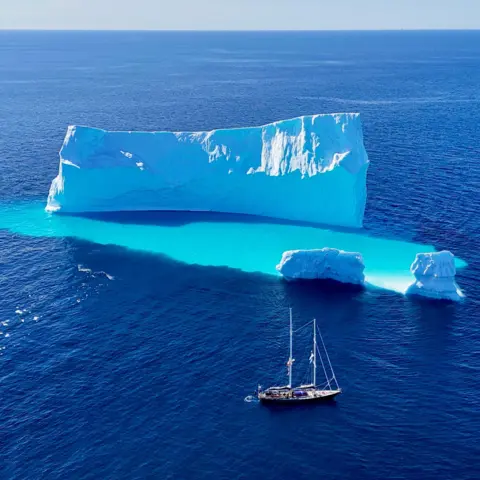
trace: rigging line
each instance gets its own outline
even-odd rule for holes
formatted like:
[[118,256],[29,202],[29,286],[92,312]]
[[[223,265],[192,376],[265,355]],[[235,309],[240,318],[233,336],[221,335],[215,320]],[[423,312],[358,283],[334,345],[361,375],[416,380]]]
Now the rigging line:
[[330,383],[328,377],[323,360],[322,355],[317,344],[317,349],[320,359],[325,376],[325,378],[330,389]]
[[329,364],[333,378],[334,378],[338,389],[338,383],[336,379],[335,375],[328,353],[326,349],[320,329],[319,329],[318,333],[319,333],[324,350]]
[[293,333],[295,333],[299,331],[312,324],[313,322],[313,320],[309,322],[300,327],[295,330],[293,330]]

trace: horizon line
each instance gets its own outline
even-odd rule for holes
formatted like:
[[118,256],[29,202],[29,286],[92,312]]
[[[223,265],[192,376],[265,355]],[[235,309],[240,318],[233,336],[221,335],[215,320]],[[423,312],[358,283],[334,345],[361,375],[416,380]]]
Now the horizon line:
[[230,29],[226,30],[220,29],[135,29],[109,28],[74,28],[70,29],[56,28],[27,28],[21,27],[19,28],[0,28],[0,32],[153,32],[163,32],[180,33],[184,32],[201,33],[246,33],[250,32],[255,33],[269,33],[273,32],[284,33],[295,33],[304,32],[308,33],[331,32],[476,32],[480,31],[480,27],[476,28],[403,28],[385,29],[381,28],[375,29],[364,28],[354,29]]

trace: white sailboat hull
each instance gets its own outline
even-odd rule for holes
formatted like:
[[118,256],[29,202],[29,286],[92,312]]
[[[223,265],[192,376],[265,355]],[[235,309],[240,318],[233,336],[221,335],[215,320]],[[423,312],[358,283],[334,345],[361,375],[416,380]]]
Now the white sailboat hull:
[[258,393],[258,399],[262,402],[281,402],[285,403],[290,402],[297,402],[320,401],[331,400],[342,392],[342,389],[330,390],[324,390],[310,387],[305,389],[298,388],[288,389],[268,389]]

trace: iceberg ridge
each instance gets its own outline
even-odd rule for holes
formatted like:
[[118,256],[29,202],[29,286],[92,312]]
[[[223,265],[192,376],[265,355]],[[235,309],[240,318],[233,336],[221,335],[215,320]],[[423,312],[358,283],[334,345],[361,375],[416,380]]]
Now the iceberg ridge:
[[216,130],[205,132],[113,132],[87,127],[70,126],[61,149],[59,172],[51,184],[46,210],[72,213],[110,211],[157,210],[210,211],[250,214],[290,220],[361,228],[366,200],[366,175],[369,161],[364,147],[360,115],[353,113],[304,116],[257,127]]

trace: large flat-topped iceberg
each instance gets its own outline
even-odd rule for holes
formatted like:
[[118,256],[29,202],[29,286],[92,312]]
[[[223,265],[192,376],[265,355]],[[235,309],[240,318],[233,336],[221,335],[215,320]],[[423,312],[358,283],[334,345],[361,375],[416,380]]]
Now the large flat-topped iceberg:
[[48,197],[47,210],[73,213],[107,211],[156,210],[211,211],[248,214],[350,227],[362,227],[366,196],[366,178],[368,159],[363,143],[362,129],[359,114],[336,114],[305,116],[257,127],[219,130],[192,133],[168,132],[112,132],[86,127],[69,126],[60,154],[60,166],[58,176],[53,180]]

